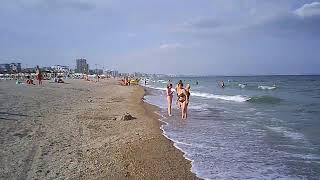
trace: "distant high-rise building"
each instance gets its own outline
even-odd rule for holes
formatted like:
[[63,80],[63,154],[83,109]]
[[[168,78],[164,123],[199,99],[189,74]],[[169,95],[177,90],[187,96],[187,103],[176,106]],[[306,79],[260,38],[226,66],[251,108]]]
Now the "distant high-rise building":
[[105,75],[109,76],[118,77],[119,76],[119,72],[116,70],[107,70],[106,72],[105,70]]
[[0,64],[0,72],[3,73],[17,73],[21,72],[21,63],[11,63],[9,64]]
[[113,70],[112,69],[111,74],[113,77],[118,77],[119,74],[117,70]]
[[10,69],[10,64],[0,64],[0,73],[9,73]]
[[81,73],[88,74],[89,70],[89,66],[86,61],[87,60],[82,58],[80,59],[76,59],[76,71],[77,73]]

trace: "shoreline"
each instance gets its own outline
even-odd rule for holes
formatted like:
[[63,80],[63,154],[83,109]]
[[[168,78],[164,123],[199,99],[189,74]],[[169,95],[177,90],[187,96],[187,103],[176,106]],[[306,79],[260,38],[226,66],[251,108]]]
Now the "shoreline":
[[[1,151],[0,156],[0,179],[16,178],[21,179],[54,179],[58,178],[87,179],[187,179],[199,179],[191,171],[191,162],[183,157],[183,153],[175,147],[173,142],[166,138],[160,128],[162,124],[155,112],[158,108],[141,100],[146,92],[142,86],[132,86],[126,87],[120,86],[116,80],[103,80],[97,83],[80,80],[69,80],[66,84],[49,83],[45,80],[43,86],[16,85],[14,81],[0,81],[0,103],[2,103],[0,118]],[[133,118],[125,119],[125,113],[129,113]]]
[[[198,176],[196,172],[192,171],[192,164],[194,160],[191,159],[187,157],[187,152],[186,152],[176,144],[182,143],[171,138],[167,135],[165,129],[164,131],[164,126],[169,125],[169,123],[164,120],[166,119],[165,115],[160,112],[161,107],[158,106],[145,101],[143,102],[147,104],[147,106],[151,106],[155,108],[155,110],[153,110],[153,114],[157,117],[155,117],[160,123],[160,129],[162,136],[163,136],[171,143],[174,148],[178,150],[182,153],[182,157],[191,165],[190,170],[191,173],[195,175],[197,179],[203,179],[203,178]],[[145,92],[144,98],[146,96],[152,95],[151,96],[154,94],[151,91],[152,88],[143,86],[140,85],[140,86]],[[180,110],[176,110],[175,114],[178,114],[178,118],[175,120],[181,120],[179,114]],[[174,111],[175,111],[174,107],[173,110]]]
[[[151,125],[152,128],[155,128],[156,134],[150,139],[140,144],[143,147],[137,147],[133,144],[135,153],[146,153],[146,151],[152,150],[150,156],[155,156],[152,158],[157,158],[159,163],[160,162],[166,166],[166,163],[171,169],[158,169],[156,174],[151,169],[144,172],[134,173],[137,174],[148,174],[152,172],[151,176],[138,175],[139,178],[169,179],[199,179],[191,170],[192,166],[191,161],[185,158],[183,152],[178,148],[174,146],[174,142],[165,136],[164,131],[160,128],[166,123],[161,120],[160,114],[155,113],[159,111],[159,107],[148,103],[143,100],[148,93],[144,87],[139,85],[137,90],[138,96],[132,94],[133,98],[137,100],[143,109],[144,113],[146,117],[152,120]],[[147,165],[154,162],[147,162],[146,165]],[[162,148],[158,149],[160,145]],[[155,150],[154,147],[158,147]],[[160,150],[163,153],[159,153]],[[135,154],[133,157],[137,157]],[[167,162],[162,162],[165,160]],[[139,162],[139,160],[135,162]]]

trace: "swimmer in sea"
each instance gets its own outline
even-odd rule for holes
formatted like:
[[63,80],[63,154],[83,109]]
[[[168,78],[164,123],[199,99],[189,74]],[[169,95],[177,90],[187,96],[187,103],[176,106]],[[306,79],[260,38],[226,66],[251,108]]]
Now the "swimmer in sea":
[[220,83],[220,87],[223,88],[225,87],[224,81],[221,81]]

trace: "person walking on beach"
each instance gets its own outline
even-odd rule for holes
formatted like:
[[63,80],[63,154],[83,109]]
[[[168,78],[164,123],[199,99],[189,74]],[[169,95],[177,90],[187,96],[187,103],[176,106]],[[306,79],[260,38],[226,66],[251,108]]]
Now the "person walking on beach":
[[171,116],[172,116],[172,101],[173,97],[172,84],[168,84],[167,87],[166,91],[168,106],[168,115]]
[[42,75],[41,70],[37,64],[36,71],[36,77],[38,81],[38,84],[41,85],[42,85],[42,80],[43,76]]
[[100,75],[97,74],[97,81],[98,83],[100,79]]
[[187,117],[187,112],[186,114],[187,106],[187,105],[189,102],[187,91],[183,88],[183,84],[182,81],[179,81],[177,91],[179,105],[181,109],[181,117],[182,119],[186,119]]

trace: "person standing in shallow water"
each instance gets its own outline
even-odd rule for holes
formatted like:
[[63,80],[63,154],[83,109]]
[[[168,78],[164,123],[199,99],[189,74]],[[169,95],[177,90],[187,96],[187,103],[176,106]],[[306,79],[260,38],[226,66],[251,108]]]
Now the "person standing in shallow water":
[[187,105],[189,102],[188,95],[187,91],[183,88],[183,84],[182,81],[179,81],[177,89],[177,92],[179,105],[181,109],[181,117],[182,119],[186,119],[187,117]]
[[187,96],[188,102],[187,100],[185,112],[186,119],[188,116],[188,107],[190,100],[190,96],[191,92],[190,91],[191,87],[190,84],[187,84],[185,89]]
[[173,97],[172,84],[168,84],[170,85],[167,85],[166,93],[167,97],[168,107],[168,115],[171,116],[172,116],[172,101]]
[[178,93],[179,84],[182,84],[182,80],[179,80],[178,84],[176,84],[175,88],[176,96],[177,94],[177,99],[176,104],[178,109],[182,108],[180,106],[179,100]]
[[220,87],[223,88],[225,87],[224,81],[221,81],[220,83]]

